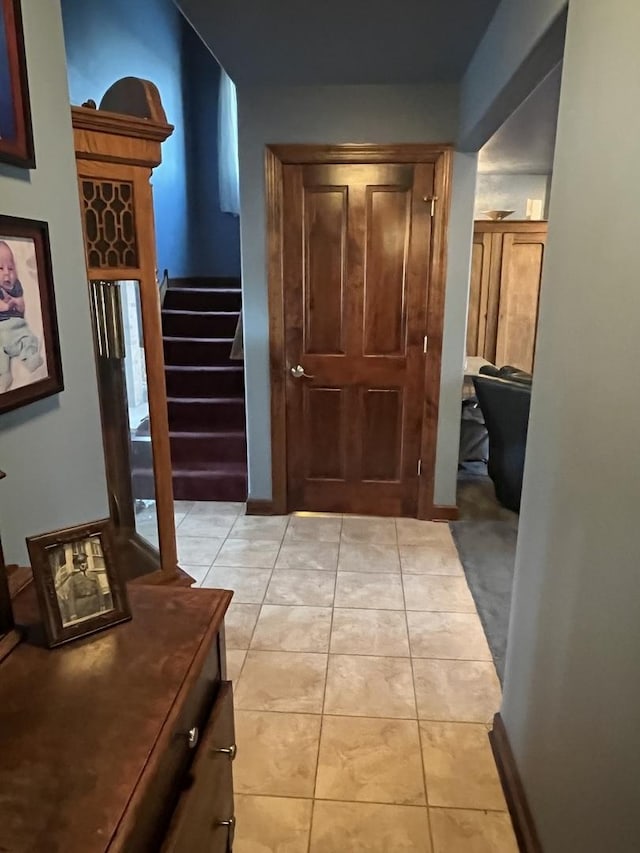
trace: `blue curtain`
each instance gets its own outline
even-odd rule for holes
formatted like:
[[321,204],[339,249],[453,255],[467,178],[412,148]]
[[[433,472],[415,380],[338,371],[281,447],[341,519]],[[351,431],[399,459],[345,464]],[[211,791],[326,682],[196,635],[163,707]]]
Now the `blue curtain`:
[[220,206],[222,211],[235,215],[240,214],[239,182],[238,137],[237,102],[235,85],[225,71],[221,69],[218,109],[218,132],[219,188]]

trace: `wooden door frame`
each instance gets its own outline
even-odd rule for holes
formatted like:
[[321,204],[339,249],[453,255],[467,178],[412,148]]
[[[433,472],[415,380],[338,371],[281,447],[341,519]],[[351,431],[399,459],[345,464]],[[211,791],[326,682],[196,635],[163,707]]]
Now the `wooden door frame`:
[[[434,194],[438,199],[434,219],[430,267],[426,334],[430,343],[425,365],[421,453],[423,475],[419,479],[417,517],[425,519],[449,517],[453,508],[434,507],[435,462],[439,405],[446,276],[447,233],[450,203],[453,146],[449,144],[345,144],[339,145],[275,144],[266,146],[265,157],[267,223],[267,246],[271,415],[272,499],[269,509],[273,514],[286,514],[288,510],[286,405],[283,242],[283,178],[285,165],[372,163],[434,163]],[[266,512],[263,502],[249,502],[249,512]],[[427,397],[427,389],[431,389],[431,396]]]

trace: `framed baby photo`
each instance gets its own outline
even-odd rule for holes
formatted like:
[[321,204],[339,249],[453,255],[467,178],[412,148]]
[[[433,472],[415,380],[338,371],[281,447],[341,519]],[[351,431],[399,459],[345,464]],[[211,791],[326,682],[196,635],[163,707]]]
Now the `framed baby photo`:
[[0,0],[0,160],[24,168],[35,168],[35,161],[27,76],[20,0]]
[[48,646],[53,647],[100,631],[131,618],[125,584],[120,577],[115,563],[112,525],[110,519],[105,519],[26,539],[32,566],[34,583],[36,588]]
[[0,215],[0,414],[64,390],[63,383],[48,228],[47,223],[43,222]]

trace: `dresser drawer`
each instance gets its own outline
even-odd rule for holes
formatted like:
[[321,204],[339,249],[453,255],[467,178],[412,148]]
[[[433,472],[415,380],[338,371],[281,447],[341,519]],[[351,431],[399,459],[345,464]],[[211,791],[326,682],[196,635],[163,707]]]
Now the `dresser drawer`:
[[234,826],[232,763],[235,753],[235,738],[233,714],[233,698],[231,682],[222,682],[210,719],[197,747],[197,751],[189,775],[189,787],[182,795],[174,814],[166,841],[162,849],[163,853],[226,853],[232,849]]
[[219,634],[209,651],[200,671],[194,678],[183,705],[178,714],[167,747],[158,758],[156,770],[142,800],[137,808],[131,830],[124,846],[125,853],[156,853],[160,848],[175,807],[188,781],[189,769],[198,753],[199,741],[210,717],[211,711],[220,694],[222,665],[221,639]]

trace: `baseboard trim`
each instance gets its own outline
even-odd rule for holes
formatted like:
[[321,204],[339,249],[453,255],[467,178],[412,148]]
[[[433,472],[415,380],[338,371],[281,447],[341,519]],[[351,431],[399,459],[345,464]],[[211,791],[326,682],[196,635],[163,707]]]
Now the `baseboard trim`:
[[431,516],[432,520],[437,521],[456,521],[459,517],[459,508],[455,505],[434,505]]
[[250,515],[267,516],[276,514],[273,500],[255,499],[248,498],[246,505],[246,514]]
[[[273,500],[247,498],[246,507],[246,515],[260,515],[264,516],[282,514],[278,512],[277,506]],[[430,519],[436,521],[454,521],[458,519],[459,515],[458,507],[454,505],[434,505],[432,511],[429,516]]]
[[511,747],[506,729],[500,713],[494,715],[493,729],[489,733],[489,738],[519,847],[521,853],[543,853],[542,849]]

